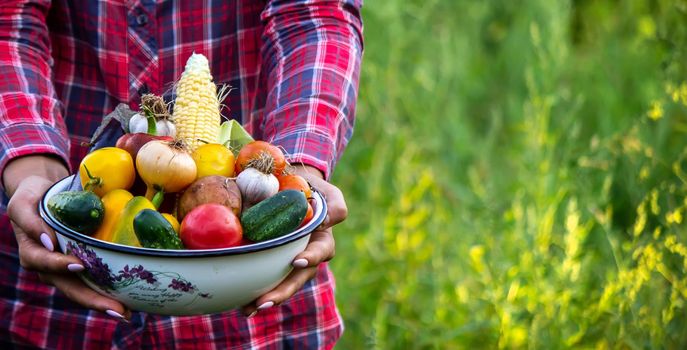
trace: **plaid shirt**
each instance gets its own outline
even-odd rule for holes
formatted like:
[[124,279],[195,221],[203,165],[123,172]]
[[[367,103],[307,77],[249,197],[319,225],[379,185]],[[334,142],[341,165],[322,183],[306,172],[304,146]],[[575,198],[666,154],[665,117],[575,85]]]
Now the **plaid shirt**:
[[[283,146],[292,161],[314,165],[328,176],[352,134],[362,45],[361,0],[297,1],[215,0],[193,1],[171,0],[57,0],[51,1],[1,1],[0,12],[0,174],[10,159],[29,154],[44,153],[56,155],[74,170],[87,151],[82,142],[87,141],[104,116],[120,102],[136,105],[143,93],[150,92],[171,96],[172,83],[180,76],[187,58],[194,52],[208,56],[216,83],[234,87],[221,114],[240,120],[255,137]],[[167,317],[135,312],[131,324],[120,323],[101,313],[80,308],[50,286],[41,283],[35,273],[20,269],[16,243],[4,211],[8,199],[4,197],[0,206],[0,333],[0,344],[44,348],[214,348],[331,348],[343,329],[333,297],[334,282],[326,264],[321,265],[317,276],[283,305],[265,310],[249,320],[235,311],[222,314],[192,317]]]

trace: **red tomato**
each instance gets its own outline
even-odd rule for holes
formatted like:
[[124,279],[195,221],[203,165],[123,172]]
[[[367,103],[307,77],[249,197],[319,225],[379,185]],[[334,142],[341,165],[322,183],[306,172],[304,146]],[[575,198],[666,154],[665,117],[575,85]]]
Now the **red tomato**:
[[312,198],[312,192],[309,183],[301,176],[294,174],[290,174],[288,175],[283,175],[278,177],[279,185],[279,191],[290,189],[298,190],[304,192],[306,198]]
[[196,207],[187,214],[182,221],[180,229],[180,237],[185,247],[189,249],[209,249],[230,247],[240,245],[243,234],[239,218],[235,215],[231,209],[222,205],[212,203],[208,203]]
[[308,202],[308,208],[306,214],[306,215],[303,220],[299,227],[299,228],[304,226],[305,225],[313,218],[314,214],[314,210],[312,205]]
[[242,237],[242,239],[238,245],[242,246],[247,245],[253,244],[256,243],[244,237],[243,239]]
[[242,147],[236,159],[236,174],[240,173],[245,168],[249,161],[258,157],[264,151],[268,152],[274,158],[274,169],[273,174],[278,175],[282,173],[287,164],[283,152],[277,147],[265,141],[253,141]]

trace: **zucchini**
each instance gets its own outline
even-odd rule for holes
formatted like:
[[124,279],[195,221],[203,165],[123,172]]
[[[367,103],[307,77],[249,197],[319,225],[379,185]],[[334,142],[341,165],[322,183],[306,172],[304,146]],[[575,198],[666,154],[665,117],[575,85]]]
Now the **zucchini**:
[[142,246],[146,248],[165,249],[184,249],[182,242],[170,222],[161,214],[155,210],[149,209],[144,209],[134,216],[133,226],[134,232]]
[[52,214],[58,221],[71,229],[83,234],[92,235],[97,231],[103,220],[104,216],[104,207],[102,201],[95,193],[88,191],[66,191],[54,195],[48,200],[47,207]]
[[244,211],[241,217],[241,222],[245,237],[256,242],[268,240],[284,235],[293,231],[299,227],[303,220],[307,212],[308,204],[303,192],[296,190],[283,190]]

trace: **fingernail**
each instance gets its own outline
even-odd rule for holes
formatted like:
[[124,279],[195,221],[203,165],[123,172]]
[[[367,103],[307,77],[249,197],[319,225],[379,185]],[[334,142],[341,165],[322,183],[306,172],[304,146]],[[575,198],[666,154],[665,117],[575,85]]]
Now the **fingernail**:
[[113,310],[109,310],[109,309],[105,311],[108,315],[114,318],[116,318],[122,321],[128,322],[124,316],[117,312]]
[[80,272],[84,270],[84,266],[80,264],[79,264],[71,263],[73,264],[68,264],[68,266],[67,267],[70,272]]
[[255,310],[247,316],[247,318],[251,318],[257,314],[258,312],[257,308],[256,310]]
[[258,306],[257,310],[264,310],[269,308],[273,306],[274,304],[274,302],[273,301],[269,301],[264,303],[259,306]]
[[303,268],[308,266],[308,262],[306,259],[302,258],[300,259],[294,260],[292,264],[294,267]]
[[40,240],[43,246],[48,250],[52,252],[54,251],[54,246],[51,239],[50,238],[47,233],[42,233],[40,236]]
[[131,322],[124,317],[124,316],[117,312],[113,310],[108,310],[110,309],[106,310],[106,314],[122,322],[129,323]]

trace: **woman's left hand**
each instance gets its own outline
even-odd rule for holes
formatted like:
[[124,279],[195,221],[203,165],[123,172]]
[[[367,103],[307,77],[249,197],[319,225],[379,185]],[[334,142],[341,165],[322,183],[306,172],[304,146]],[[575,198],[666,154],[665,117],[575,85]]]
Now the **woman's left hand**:
[[326,201],[328,209],[327,216],[322,224],[312,233],[306,249],[295,257],[292,263],[294,268],[284,281],[279,284],[276,288],[261,296],[252,303],[242,307],[246,315],[251,316],[260,311],[280,304],[297,292],[304,284],[315,276],[320,263],[331,260],[335,254],[335,242],[332,232],[332,226],[344,221],[348,212],[343,194],[338,188],[324,180],[322,174],[318,169],[308,166],[297,166],[295,173],[302,176],[316,189],[322,194]]

